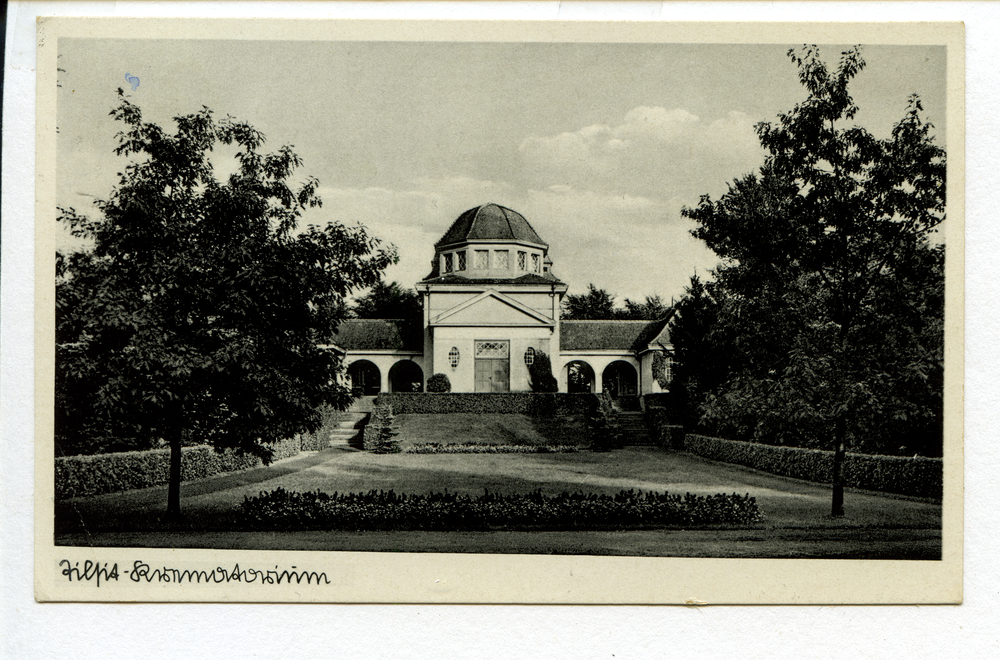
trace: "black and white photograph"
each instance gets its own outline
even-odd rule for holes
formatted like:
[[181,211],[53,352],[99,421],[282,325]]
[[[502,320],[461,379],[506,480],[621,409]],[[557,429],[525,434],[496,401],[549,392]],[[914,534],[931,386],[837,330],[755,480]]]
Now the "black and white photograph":
[[[960,24],[901,25],[890,41],[866,26],[743,31],[713,26],[313,22],[304,30],[274,22],[135,22],[127,32],[97,21],[60,19],[39,23],[39,163],[39,274],[39,309],[36,480],[36,597],[45,599],[521,602],[669,602],[663,580],[712,580],[732,602],[955,602],[961,599],[962,489],[963,30]],[[429,564],[481,576],[491,589],[399,586],[373,574],[416,575]],[[809,591],[787,585],[763,596],[722,568],[818,580]]]

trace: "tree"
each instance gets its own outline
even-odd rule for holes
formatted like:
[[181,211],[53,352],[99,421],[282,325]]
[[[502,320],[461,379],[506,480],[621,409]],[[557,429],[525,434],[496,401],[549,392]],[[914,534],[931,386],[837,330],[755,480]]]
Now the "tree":
[[939,310],[927,307],[933,318],[918,319],[891,305],[890,291],[909,293],[912,300],[927,299],[926,286],[933,287],[935,252],[927,238],[945,218],[945,151],[935,145],[918,97],[911,95],[905,115],[886,139],[878,139],[860,126],[846,126],[858,113],[847,85],[866,66],[858,46],[844,52],[835,71],[825,67],[815,46],[788,51],[809,96],[774,122],[757,125],[759,140],[768,153],[761,171],[734,181],[720,201],[703,197],[697,207],[683,212],[701,226],[692,232],[726,261],[715,275],[730,295],[724,314],[746,328],[743,362],[729,381],[707,405],[707,415],[725,418],[741,410],[759,433],[790,424],[814,433],[830,431],[835,443],[833,514],[843,515],[842,471],[848,439],[863,419],[889,420],[915,414],[914,398],[900,388],[901,382],[936,389],[935,372],[941,369]]
[[673,354],[672,378],[666,397],[672,422],[691,430],[699,426],[699,411],[707,396],[728,381],[733,367],[733,358],[738,355],[729,336],[729,326],[719,322],[720,309],[724,305],[726,292],[714,282],[705,283],[694,274],[670,321],[669,331]]
[[663,302],[659,295],[646,296],[644,302],[638,302],[625,298],[624,303],[624,309],[618,312],[618,318],[630,320],[658,320],[664,318],[669,313],[671,308]]
[[642,303],[625,298],[623,309],[615,305],[615,295],[590,283],[586,294],[570,294],[564,297],[562,316],[562,320],[656,320],[664,318],[670,309],[658,295],[647,296]]
[[357,299],[352,309],[353,313],[357,318],[368,319],[407,319],[422,318],[422,307],[420,296],[413,290],[402,287],[399,283],[394,281],[388,284],[380,280],[367,294]]
[[614,295],[603,289],[596,288],[594,284],[590,283],[586,294],[567,294],[563,301],[563,310],[562,319],[567,320],[578,320],[611,319],[616,318]]
[[[171,448],[167,516],[180,515],[181,445],[191,441],[209,442],[218,449],[233,448],[270,460],[268,443],[319,429],[321,403],[344,407],[351,395],[335,381],[341,365],[335,353],[319,349],[343,315],[345,295],[378,282],[381,271],[396,260],[394,249],[382,247],[361,228],[333,224],[296,229],[302,212],[320,204],[312,177],[294,189],[288,181],[302,162],[288,145],[271,154],[259,152],[265,137],[250,125],[230,117],[215,122],[209,109],[176,118],[177,132],[171,135],[143,118],[119,88],[120,102],[110,114],[125,126],[117,136],[116,154],[130,158],[109,198],[96,203],[101,216],[93,221],[71,209],[61,209],[60,217],[76,234],[93,240],[93,251],[61,259],[57,285],[57,391],[65,395],[56,404],[67,409],[57,430],[64,438],[101,432],[112,435],[124,432],[146,439],[162,439]],[[222,183],[216,179],[208,153],[218,144],[237,145],[238,170]]]
[[529,384],[532,390],[536,392],[558,392],[558,382],[552,372],[550,357],[544,351],[536,350],[534,356],[532,363],[529,367]]

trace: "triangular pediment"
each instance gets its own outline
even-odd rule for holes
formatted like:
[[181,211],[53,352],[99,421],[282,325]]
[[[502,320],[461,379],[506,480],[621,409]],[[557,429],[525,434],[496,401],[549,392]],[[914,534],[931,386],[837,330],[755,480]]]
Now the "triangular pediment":
[[550,326],[554,324],[552,319],[521,303],[495,290],[488,290],[446,311],[431,319],[431,325],[457,325],[470,326],[481,325],[498,326],[543,325]]

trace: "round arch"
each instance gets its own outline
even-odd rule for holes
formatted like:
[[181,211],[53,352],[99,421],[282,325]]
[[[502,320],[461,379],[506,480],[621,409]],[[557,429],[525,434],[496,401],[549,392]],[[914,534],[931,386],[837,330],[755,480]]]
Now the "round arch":
[[638,373],[633,365],[623,360],[617,360],[607,365],[602,376],[602,390],[613,396],[633,396],[638,394]]
[[392,392],[423,392],[423,372],[420,366],[411,360],[398,360],[388,371],[389,389]]
[[567,392],[572,393],[590,393],[594,391],[596,380],[594,371],[590,364],[582,360],[574,360],[566,364],[567,375]]
[[379,369],[373,362],[363,359],[359,359],[349,365],[347,371],[351,381],[352,396],[370,396],[379,394],[381,390],[381,373]]

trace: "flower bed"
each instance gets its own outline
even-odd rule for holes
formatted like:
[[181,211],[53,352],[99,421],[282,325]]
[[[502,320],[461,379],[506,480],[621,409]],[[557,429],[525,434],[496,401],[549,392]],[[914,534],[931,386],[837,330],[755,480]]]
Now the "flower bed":
[[469,453],[486,454],[541,453],[569,453],[578,451],[580,447],[576,445],[529,445],[462,443],[449,443],[445,444],[432,442],[415,444],[407,448],[404,453],[425,454],[450,454]]
[[[150,450],[55,458],[55,499],[63,499],[163,485],[169,482],[169,449]],[[181,474],[184,480],[202,478],[221,473],[258,467],[263,463],[258,457],[233,451],[216,452],[212,446],[200,445],[182,448]],[[279,460],[299,453],[299,438],[292,438],[269,445],[273,453],[272,460]]]
[[540,490],[529,494],[501,495],[487,493],[481,496],[438,493],[427,495],[406,495],[374,490],[357,494],[297,493],[279,488],[252,498],[247,497],[237,509],[237,524],[253,530],[327,530],[382,531],[422,530],[445,531],[623,529],[717,525],[744,525],[756,523],[763,517],[753,497],[721,494],[706,496],[645,493],[629,490],[613,495],[601,495],[565,492],[559,495],[543,495]]

